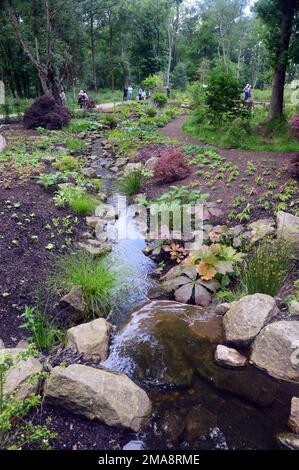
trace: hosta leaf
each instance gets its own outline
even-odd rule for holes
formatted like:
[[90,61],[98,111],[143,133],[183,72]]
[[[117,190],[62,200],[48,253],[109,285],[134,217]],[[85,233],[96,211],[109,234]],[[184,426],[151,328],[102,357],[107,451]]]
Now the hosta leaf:
[[209,305],[209,304],[211,300],[211,295],[206,288],[201,285],[197,284],[195,284],[195,292],[194,290],[195,296],[195,301],[196,305],[199,305],[204,307]]
[[212,266],[202,261],[197,267],[197,271],[203,280],[208,281],[213,279],[217,273],[216,269]]
[[191,299],[194,286],[195,285],[191,282],[188,283],[183,286],[182,286],[178,289],[177,289],[175,293],[175,297],[176,301],[183,303],[186,303]]

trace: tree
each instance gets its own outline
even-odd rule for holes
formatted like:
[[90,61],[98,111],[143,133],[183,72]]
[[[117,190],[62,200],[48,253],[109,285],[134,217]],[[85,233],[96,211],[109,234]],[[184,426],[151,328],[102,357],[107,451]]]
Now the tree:
[[295,36],[297,30],[298,34],[298,22],[295,21],[298,14],[299,4],[299,0],[259,0],[256,6],[257,13],[268,28],[267,43],[269,50],[273,52],[273,64],[274,72],[272,86],[272,94],[269,113],[269,120],[283,117],[284,105],[284,90],[287,72],[290,56],[290,46]]

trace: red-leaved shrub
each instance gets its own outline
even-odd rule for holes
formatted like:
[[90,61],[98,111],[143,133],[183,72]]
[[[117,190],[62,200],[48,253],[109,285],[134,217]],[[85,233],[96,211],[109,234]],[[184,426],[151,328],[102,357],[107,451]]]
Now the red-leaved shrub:
[[154,178],[158,181],[165,183],[171,183],[180,180],[185,179],[190,173],[190,169],[186,163],[184,153],[174,148],[161,153],[161,155],[154,168]]
[[40,97],[35,100],[31,107],[26,110],[24,116],[24,126],[28,129],[35,129],[41,127],[50,130],[57,130],[61,129],[64,125],[69,123],[71,117],[67,109],[61,105],[57,104],[53,97],[45,95]]

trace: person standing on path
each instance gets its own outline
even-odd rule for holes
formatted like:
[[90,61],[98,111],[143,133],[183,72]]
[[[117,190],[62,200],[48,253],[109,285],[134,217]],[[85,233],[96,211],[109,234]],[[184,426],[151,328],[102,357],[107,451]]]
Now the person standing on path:
[[132,85],[129,85],[128,90],[128,100],[131,101],[133,96],[133,89]]
[[126,83],[123,90],[123,101],[127,101],[128,99],[128,87]]

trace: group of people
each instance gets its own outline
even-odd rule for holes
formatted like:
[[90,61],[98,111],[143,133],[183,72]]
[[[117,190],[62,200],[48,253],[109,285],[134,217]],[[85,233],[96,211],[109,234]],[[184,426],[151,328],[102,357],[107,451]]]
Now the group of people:
[[[123,101],[131,101],[133,98],[133,86],[131,85],[125,85],[123,91]],[[140,101],[146,100],[151,98],[151,90],[145,91],[141,86],[138,90],[137,96],[137,100]]]
[[87,103],[89,99],[87,92],[84,90],[80,90],[78,97],[78,105],[80,108],[81,109],[85,108]]

